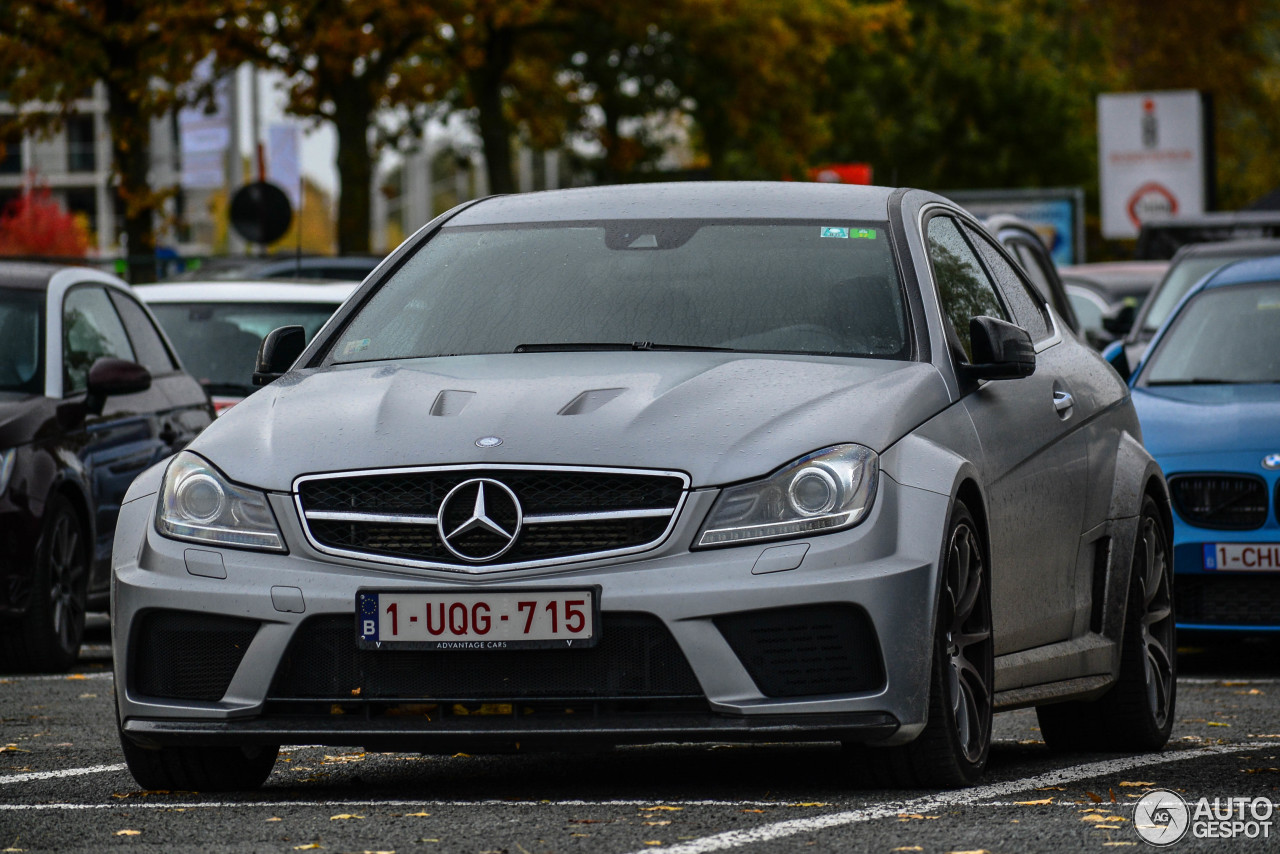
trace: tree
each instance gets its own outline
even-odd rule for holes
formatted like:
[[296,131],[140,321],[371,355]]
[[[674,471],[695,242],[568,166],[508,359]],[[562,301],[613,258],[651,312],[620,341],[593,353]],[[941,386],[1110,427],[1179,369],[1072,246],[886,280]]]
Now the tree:
[[48,187],[36,187],[28,190],[5,206],[0,213],[0,255],[37,256],[56,258],[83,258],[88,254],[89,238],[86,223],[64,209],[52,195]]
[[878,182],[941,190],[966,188],[1058,186],[1094,182],[1096,153],[1093,108],[1095,93],[1106,87],[1109,71],[1088,0],[909,0],[910,23],[881,30],[869,44],[843,47],[832,60],[825,102],[835,114],[833,140],[822,153],[829,160],[872,162]]
[[109,106],[106,116],[111,138],[111,165],[117,193],[123,203],[125,244],[130,278],[136,282],[154,279],[155,215],[168,193],[150,186],[151,121],[187,102],[194,94],[184,89],[198,61],[209,51],[217,15],[206,4],[164,0],[12,0],[0,17],[0,87],[19,111],[0,117],[0,139],[16,134],[57,132],[82,98],[101,80]]
[[337,137],[336,165],[339,176],[338,247],[343,254],[369,251],[373,171],[381,150],[415,134],[451,81],[452,71],[442,65],[433,49],[441,21],[434,4],[413,0],[296,0],[280,3],[252,0],[252,8],[225,19],[225,41],[218,55],[223,66],[234,66],[245,60],[286,74],[289,113],[333,126]]

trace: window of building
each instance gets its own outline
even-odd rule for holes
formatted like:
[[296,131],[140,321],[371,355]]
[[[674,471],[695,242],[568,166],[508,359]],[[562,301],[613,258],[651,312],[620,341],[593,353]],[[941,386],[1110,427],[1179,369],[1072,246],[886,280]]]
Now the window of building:
[[96,152],[96,138],[94,117],[90,115],[73,115],[66,118],[67,156],[67,168],[69,172],[93,172],[97,169]]

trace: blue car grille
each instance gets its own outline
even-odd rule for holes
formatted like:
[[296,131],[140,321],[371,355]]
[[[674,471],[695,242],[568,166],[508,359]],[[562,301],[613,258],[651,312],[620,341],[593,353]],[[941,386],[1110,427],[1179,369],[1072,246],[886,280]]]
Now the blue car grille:
[[1261,478],[1247,475],[1212,474],[1193,474],[1170,477],[1169,482],[1175,510],[1187,522],[1198,527],[1229,530],[1244,530],[1260,528],[1265,524],[1268,514],[1268,494],[1266,484]]

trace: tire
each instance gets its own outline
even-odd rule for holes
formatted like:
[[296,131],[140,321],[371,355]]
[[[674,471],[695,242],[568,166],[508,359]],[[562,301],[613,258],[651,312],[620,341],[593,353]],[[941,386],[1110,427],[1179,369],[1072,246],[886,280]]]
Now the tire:
[[235,747],[198,747],[178,746],[147,748],[135,744],[121,732],[120,739],[128,770],[140,786],[148,790],[179,790],[203,792],[246,791],[258,789],[270,775],[279,751],[279,746]]
[[26,614],[0,636],[0,657],[12,669],[33,672],[65,672],[76,663],[84,631],[91,546],[82,519],[66,495],[55,493],[47,504],[41,536],[37,544],[30,600]]
[[919,736],[908,744],[886,748],[868,748],[857,753],[865,760],[877,785],[898,788],[954,788],[976,784],[985,770],[990,750],[993,708],[994,661],[988,568],[978,528],[964,504],[954,505],[942,558],[942,584],[937,614],[930,680],[928,722]]
[[1176,658],[1172,563],[1168,534],[1154,499],[1146,495],[1143,502],[1130,577],[1118,680],[1105,694],[1093,701],[1076,701],[1037,707],[1037,713],[1043,737],[1051,748],[1062,751],[1148,752],[1160,749],[1167,743],[1172,729],[1176,699]]

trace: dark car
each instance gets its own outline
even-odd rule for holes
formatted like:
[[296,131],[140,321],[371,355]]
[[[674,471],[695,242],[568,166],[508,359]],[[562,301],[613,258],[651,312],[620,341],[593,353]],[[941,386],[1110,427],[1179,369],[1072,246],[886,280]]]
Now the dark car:
[[181,449],[214,418],[206,392],[182,368],[151,314],[122,280],[92,269],[27,263],[0,263],[0,666],[6,670],[64,670],[76,661],[87,609],[105,609],[109,592],[109,564],[117,517],[126,489],[141,470]]
[[1280,239],[1257,239],[1253,240],[1225,240],[1217,242],[1187,245],[1177,251],[1163,277],[1140,307],[1131,329],[1124,338],[1124,348],[1128,366],[1136,368],[1153,336],[1192,287],[1206,276],[1226,264],[1240,260],[1280,255]]
[[1169,263],[1165,261],[1124,261],[1087,263],[1060,267],[1058,272],[1082,329],[1091,342],[1100,349],[1128,332],[1139,307],[1168,269]]
[[1019,263],[1023,271],[1044,300],[1052,307],[1066,324],[1070,332],[1083,340],[1082,327],[1057,271],[1048,248],[1031,223],[1011,215],[1000,214],[989,217],[983,221],[984,226]]
[[1280,210],[1247,210],[1243,211],[1216,211],[1193,216],[1183,215],[1152,219],[1142,223],[1137,242],[1136,258],[1142,260],[1171,259],[1181,247],[1197,243],[1233,241],[1280,237]]

